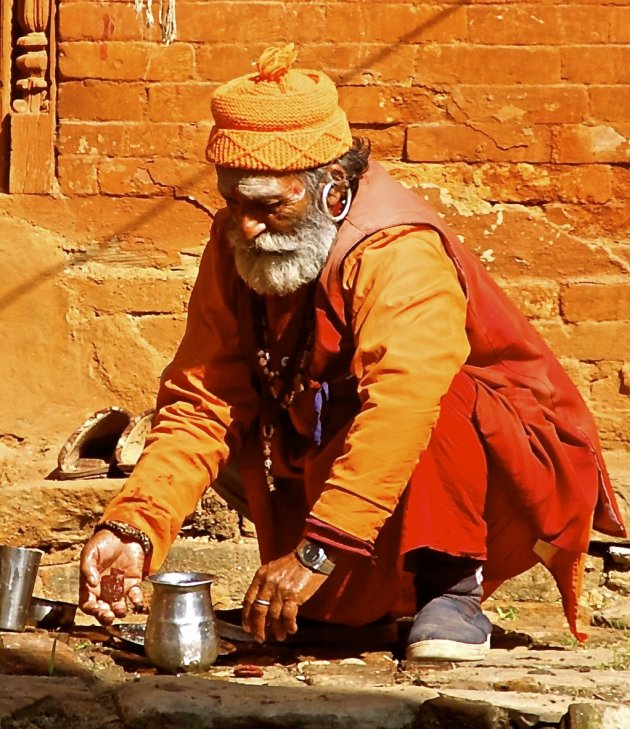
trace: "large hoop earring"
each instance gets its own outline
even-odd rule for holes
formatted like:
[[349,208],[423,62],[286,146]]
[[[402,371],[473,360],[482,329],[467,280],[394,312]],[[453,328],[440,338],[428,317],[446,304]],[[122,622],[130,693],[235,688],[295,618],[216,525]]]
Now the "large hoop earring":
[[335,181],[330,181],[324,185],[322,192],[322,197],[321,195],[323,209],[328,212],[330,219],[334,222],[340,222],[344,220],[348,213],[352,202],[352,193],[350,188],[347,189],[346,193],[344,206],[341,212],[335,216],[331,215],[328,211],[328,196],[335,185]]

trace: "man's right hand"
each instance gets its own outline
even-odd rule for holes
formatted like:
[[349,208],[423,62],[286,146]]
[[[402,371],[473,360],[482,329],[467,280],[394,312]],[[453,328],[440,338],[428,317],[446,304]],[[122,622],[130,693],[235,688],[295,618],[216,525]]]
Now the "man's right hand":
[[[126,597],[134,607],[143,607],[143,597],[140,585],[144,576],[145,554],[140,544],[127,538],[120,538],[106,528],[95,533],[83,548],[80,559],[79,607],[86,613],[93,616],[103,625],[111,624],[115,619],[124,617],[127,613]],[[110,573],[113,568],[119,570],[124,577],[124,594],[110,598],[102,588],[102,578]]]

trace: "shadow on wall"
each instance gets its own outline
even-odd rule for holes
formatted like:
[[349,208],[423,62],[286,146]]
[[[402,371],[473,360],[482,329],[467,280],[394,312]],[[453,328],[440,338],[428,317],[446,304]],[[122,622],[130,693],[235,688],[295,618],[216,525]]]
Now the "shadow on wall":
[[[0,313],[19,298],[35,289],[44,281],[59,274],[67,268],[84,264],[90,262],[113,263],[133,263],[138,260],[135,256],[121,252],[109,250],[98,245],[90,250],[71,255],[70,260],[51,267],[41,272],[10,290],[0,300]],[[458,9],[458,5],[465,4],[466,0],[458,0],[458,2],[444,9],[425,22],[415,27],[401,38],[397,43],[388,48],[378,51],[366,59],[366,65],[370,65],[380,61],[395,53],[397,47],[411,41],[427,29]],[[115,231],[112,237],[121,237],[137,229],[145,222],[165,210],[173,201],[169,198],[162,198],[149,210],[138,216],[134,221]],[[183,183],[185,187],[191,186],[200,181],[204,174],[203,170],[185,179]],[[342,84],[351,77],[356,70],[356,68],[349,71],[339,79]]]

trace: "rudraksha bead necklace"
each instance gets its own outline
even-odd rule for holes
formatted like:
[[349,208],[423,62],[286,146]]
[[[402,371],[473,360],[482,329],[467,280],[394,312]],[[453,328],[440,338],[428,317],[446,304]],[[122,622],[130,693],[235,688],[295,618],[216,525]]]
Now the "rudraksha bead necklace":
[[272,450],[271,445],[279,409],[288,410],[291,406],[296,395],[304,389],[304,379],[306,367],[314,339],[314,312],[313,299],[314,287],[311,286],[307,297],[306,314],[303,326],[292,354],[280,357],[278,369],[273,369],[271,364],[273,359],[270,343],[270,336],[264,298],[257,296],[253,297],[254,324],[259,345],[256,355],[258,365],[261,375],[263,394],[267,396],[267,407],[261,411],[266,415],[265,422],[261,421],[260,429],[264,471],[267,484],[270,490],[275,490],[275,479],[271,472],[272,466]]

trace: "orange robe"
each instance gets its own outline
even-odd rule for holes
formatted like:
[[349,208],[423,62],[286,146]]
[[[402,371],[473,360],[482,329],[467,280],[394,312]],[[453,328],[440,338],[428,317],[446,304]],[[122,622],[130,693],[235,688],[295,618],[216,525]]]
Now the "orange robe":
[[[263,562],[289,552],[304,534],[335,542],[344,552],[332,576],[302,611],[310,616],[354,624],[364,623],[390,611],[413,612],[413,603],[402,570],[403,535],[422,529],[407,505],[417,503],[422,490],[420,455],[426,451],[440,414],[440,404],[460,372],[475,381],[474,417],[490,448],[492,467],[490,503],[497,502],[497,512],[486,515],[500,534],[488,564],[491,587],[535,563],[536,535],[572,554],[584,549],[599,493],[599,516],[609,533],[624,533],[609,489],[598,492],[598,459],[585,459],[581,438],[574,459],[584,468],[573,508],[565,498],[570,479],[556,485],[554,468],[546,468],[542,493],[527,473],[536,471],[537,455],[525,462],[522,479],[515,470],[524,451],[518,452],[500,435],[514,425],[513,442],[525,440],[529,459],[531,436],[523,436],[521,423],[534,423],[531,438],[545,432],[547,420],[537,428],[538,411],[510,391],[510,359],[535,362],[540,342],[493,288],[496,311],[482,311],[481,324],[477,322],[485,285],[438,221],[414,199],[406,199],[372,166],[366,194],[357,198],[335,246],[319,287],[334,305],[319,307],[314,348],[306,390],[297,397],[283,428],[277,426],[272,458],[279,488],[271,493],[264,480],[257,426],[261,406],[250,299],[238,276],[222,230],[224,215],[217,215],[191,299],[186,333],[174,360],[164,374],[158,398],[159,413],[145,452],[119,496],[109,505],[103,519],[124,521],[146,532],[154,544],[151,569],[159,568],[184,519],[229,458],[238,459],[250,508],[256,524]],[[292,350],[306,307],[304,291],[287,298],[268,297],[266,305],[277,361]],[[501,521],[514,516],[516,527],[530,517],[536,527],[513,530],[524,540],[506,560],[510,526]],[[564,396],[569,392],[567,413],[584,405],[555,370],[550,354],[543,354]],[[500,323],[489,327],[507,340],[488,355],[484,336],[494,316]],[[511,493],[513,483],[531,498],[529,503],[503,504],[498,493]],[[385,198],[400,214],[385,226],[377,201]],[[318,413],[325,425],[322,443],[314,447],[311,436],[318,426]],[[564,460],[564,444],[550,443],[549,458]],[[330,400],[315,408],[314,403],[322,398],[324,379],[331,384]],[[576,590],[572,572],[568,592]],[[506,464],[500,464],[500,450],[504,449]],[[484,557],[485,544],[475,550]],[[361,229],[362,216],[370,225]]]
[[[357,380],[367,415],[357,417],[345,439],[344,454],[334,461],[325,492],[310,510],[312,516],[372,544],[386,520],[395,510],[415,464],[428,441],[439,412],[439,401],[470,351],[464,328],[466,303],[454,269],[434,231],[400,227],[377,235],[353,254],[344,265],[344,286],[355,293],[353,313],[356,322],[357,344],[350,371]],[[143,456],[121,492],[108,507],[102,520],[121,520],[145,531],[153,543],[152,570],[159,568],[182,523],[232,452],[238,455],[245,437],[258,415],[259,397],[251,383],[254,376],[250,363],[242,358],[238,319],[228,302],[230,277],[225,271],[225,244],[216,237],[216,228],[205,251],[191,299],[185,336],[174,359],[163,376],[158,400],[159,412]],[[298,296],[271,299],[269,303],[269,324],[275,331],[274,340],[281,339],[289,316],[293,313]],[[294,407],[301,430],[308,429],[309,407],[304,418],[299,400]],[[288,475],[282,457],[274,458],[281,477]],[[383,326],[388,331],[384,349],[382,342]],[[417,266],[408,266],[409,259],[417,260]]]

